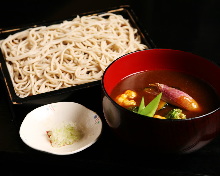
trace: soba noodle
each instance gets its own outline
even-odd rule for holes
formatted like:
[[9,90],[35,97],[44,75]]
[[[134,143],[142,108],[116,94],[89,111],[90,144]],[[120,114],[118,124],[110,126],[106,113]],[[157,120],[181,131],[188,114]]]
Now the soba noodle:
[[147,46],[141,44],[140,37],[137,33],[137,30],[131,27],[128,20],[125,19],[120,15],[109,13],[91,16],[76,17],[71,21],[65,21],[60,24],[31,28],[21,32],[11,35],[0,43],[1,49],[6,61],[16,94],[20,97],[25,97],[77,85],[94,81],[100,80],[106,67],[117,58],[127,53],[147,48]]

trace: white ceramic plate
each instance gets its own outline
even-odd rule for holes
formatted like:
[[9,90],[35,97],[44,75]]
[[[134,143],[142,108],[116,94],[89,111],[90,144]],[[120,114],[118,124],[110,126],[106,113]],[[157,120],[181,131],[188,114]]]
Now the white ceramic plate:
[[[27,115],[21,124],[19,133],[22,140],[26,144],[34,149],[54,154],[59,155],[66,155],[75,153],[83,150],[87,148],[96,142],[101,133],[102,129],[102,122],[100,118],[96,113],[81,105],[77,103],[71,102],[57,102],[59,103],[54,103],[42,106],[35,109],[29,113]],[[68,123],[74,123],[78,127],[83,128],[83,137],[78,141],[72,144],[57,148],[58,147],[52,147],[47,135],[46,131],[56,128],[60,127],[61,125]]]

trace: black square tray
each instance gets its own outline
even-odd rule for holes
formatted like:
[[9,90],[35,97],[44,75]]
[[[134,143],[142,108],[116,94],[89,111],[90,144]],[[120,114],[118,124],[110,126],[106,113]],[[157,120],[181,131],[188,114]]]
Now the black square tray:
[[[90,88],[96,86],[100,86],[101,81],[96,81],[79,85],[52,91],[36,95],[29,96],[24,98],[19,98],[21,97],[17,96],[14,90],[13,86],[8,69],[7,68],[5,60],[1,52],[0,54],[1,70],[9,95],[12,104],[46,104],[55,102],[60,101],[64,101],[69,98],[78,94],[80,89],[85,89],[89,91]],[[140,35],[142,43],[148,46],[148,48],[153,48],[155,47],[152,41],[149,37],[146,31],[142,25],[140,23],[137,17],[133,11],[130,7],[131,6],[121,6],[115,8],[103,10],[95,11],[87,13],[80,14],[79,16],[84,16],[98,14],[107,13],[109,12],[121,15],[126,19],[128,19],[131,25],[138,30],[138,34]],[[0,32],[0,40],[5,38],[10,35],[23,30],[33,27],[44,26],[42,25],[46,26],[54,24],[58,24],[64,21],[65,20],[71,20],[77,16],[78,15],[76,15],[66,19],[65,19],[53,22],[46,22],[38,24],[34,24],[18,27],[7,29],[2,29]]]

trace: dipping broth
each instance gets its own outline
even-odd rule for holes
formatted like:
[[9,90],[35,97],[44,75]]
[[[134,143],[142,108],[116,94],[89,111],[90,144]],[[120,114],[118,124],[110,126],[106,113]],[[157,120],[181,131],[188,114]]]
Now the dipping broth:
[[[220,106],[220,101],[218,96],[214,89],[208,84],[202,80],[195,77],[186,73],[168,70],[151,70],[137,73],[125,78],[118,83],[112,91],[110,95],[113,100],[116,100],[116,97],[128,90],[136,91],[137,95],[134,99],[137,105],[135,106],[139,106],[143,96],[145,101],[145,105],[146,105],[155,98],[155,95],[150,94],[143,90],[151,84],[158,83],[167,85],[167,86],[175,88],[184,92],[191,96],[198,104],[201,110],[197,111],[191,111],[181,108],[182,112],[186,115],[186,118],[191,118],[203,115],[210,112],[214,110]],[[164,116],[174,108],[179,108],[168,103],[162,109],[158,110],[155,114],[162,116]],[[124,106],[125,108],[129,108],[129,106]]]

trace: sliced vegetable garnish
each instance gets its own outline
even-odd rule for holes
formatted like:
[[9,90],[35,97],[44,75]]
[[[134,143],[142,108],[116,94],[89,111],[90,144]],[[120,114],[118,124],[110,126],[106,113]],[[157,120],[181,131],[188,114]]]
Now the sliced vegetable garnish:
[[138,110],[138,114],[144,115],[146,116],[153,117],[158,107],[162,94],[163,93],[159,93],[145,108],[144,99],[144,98],[143,96]]
[[140,114],[143,109],[145,108],[145,104],[144,97],[142,97],[138,110],[138,114]]
[[186,119],[186,115],[182,113],[182,110],[180,109],[172,109],[165,117],[165,118],[170,119]]

